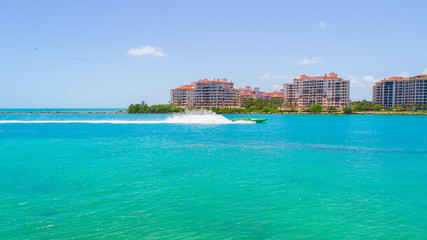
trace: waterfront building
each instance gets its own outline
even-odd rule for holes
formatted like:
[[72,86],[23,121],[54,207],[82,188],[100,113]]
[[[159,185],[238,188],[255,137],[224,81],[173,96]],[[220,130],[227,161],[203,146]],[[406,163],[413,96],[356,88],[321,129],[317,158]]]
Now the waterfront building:
[[171,89],[171,103],[175,105],[184,108],[194,108],[198,109],[209,108],[211,109],[216,108],[240,108],[240,94],[239,90],[234,88],[234,83],[224,78],[220,79],[207,80],[209,79],[200,80],[190,85],[185,85],[179,88]]
[[259,87],[254,87],[254,89],[253,90],[250,86],[246,86],[246,88],[240,88],[239,91],[240,92],[240,96],[242,99],[244,98],[261,99],[265,94],[265,92],[260,91]]
[[249,86],[246,86],[246,88],[239,88],[240,96],[240,104],[242,105],[246,99],[260,99],[264,96],[265,92],[260,91],[258,86],[253,89]]
[[373,104],[379,104],[388,109],[389,108],[398,106],[403,105],[407,105],[416,104],[420,106],[427,105],[427,74],[425,74],[407,78],[398,76],[391,77],[380,81],[375,83],[373,87]]
[[326,109],[330,107],[334,107],[338,110],[340,110],[344,107],[350,105],[349,91],[350,87],[349,81],[338,77],[336,73],[332,73],[322,76],[315,76],[311,77],[306,75],[301,75],[300,78],[294,79],[293,83],[289,83],[284,84],[284,106],[292,107],[298,109],[305,108],[314,105],[320,104]]
[[284,95],[283,88],[280,92],[276,91],[270,92],[266,92],[262,98],[266,100],[267,100],[271,101],[269,100],[275,99],[283,101],[284,97]]
[[193,82],[193,83],[176,88],[171,90],[171,103],[175,106],[183,108],[189,108],[189,107],[194,105],[194,96],[195,82]]

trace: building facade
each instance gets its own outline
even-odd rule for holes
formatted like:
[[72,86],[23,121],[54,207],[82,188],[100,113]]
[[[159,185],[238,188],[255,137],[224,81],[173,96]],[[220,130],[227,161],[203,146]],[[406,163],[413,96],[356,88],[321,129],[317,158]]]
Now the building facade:
[[239,90],[234,88],[234,83],[225,79],[220,79],[208,80],[206,79],[197,81],[197,82],[177,88],[171,90],[171,103],[176,106],[184,108],[191,108],[202,109],[207,108],[211,109],[220,108],[240,108],[240,94]]
[[375,83],[373,87],[373,104],[379,104],[386,108],[390,108],[402,105],[407,105],[416,104],[420,106],[427,105],[427,74],[425,74],[412,77],[408,78],[397,76],[388,78]]
[[283,101],[284,97],[284,94],[283,89],[279,92],[280,91],[266,92],[262,98],[262,99],[269,100],[269,101],[273,99],[274,99],[278,100]]
[[245,98],[260,99],[264,96],[265,92],[261,91],[260,91],[259,87],[254,87],[253,89],[249,86],[244,87],[246,88],[239,88],[240,96],[243,100]]
[[280,89],[280,91],[266,92],[260,91],[259,87],[254,87],[253,89],[249,86],[244,87],[246,88],[239,88],[240,96],[243,100],[245,98],[260,99],[264,99],[268,100],[275,99],[283,99],[284,89]]
[[194,105],[194,95],[195,83],[193,83],[189,85],[184,85],[180,87],[171,90],[171,103],[175,106],[177,106],[183,108],[189,108],[189,107]]
[[247,86],[244,88],[239,88],[240,96],[240,104],[243,105],[246,99],[260,99],[264,96],[265,92],[260,91],[259,87],[254,87],[256,88],[252,89],[251,86]]
[[310,106],[319,104],[323,106],[323,108],[335,107],[339,110],[346,106],[350,106],[350,85],[349,81],[338,77],[338,75],[334,73],[327,74],[329,75],[311,77],[306,75],[301,75],[299,79],[294,79],[292,84],[284,84],[284,106],[293,107],[297,109],[306,108]]

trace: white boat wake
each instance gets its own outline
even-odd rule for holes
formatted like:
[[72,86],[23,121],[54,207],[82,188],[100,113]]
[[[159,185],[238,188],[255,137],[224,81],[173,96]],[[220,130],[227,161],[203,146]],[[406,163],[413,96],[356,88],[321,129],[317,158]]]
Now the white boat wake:
[[233,122],[221,115],[219,115],[211,111],[202,110],[200,111],[187,111],[183,114],[176,114],[167,118],[163,120],[98,120],[0,120],[0,124],[23,123],[33,123],[31,124],[40,123],[78,123],[101,124],[208,124],[212,125],[223,124],[251,124],[251,122]]

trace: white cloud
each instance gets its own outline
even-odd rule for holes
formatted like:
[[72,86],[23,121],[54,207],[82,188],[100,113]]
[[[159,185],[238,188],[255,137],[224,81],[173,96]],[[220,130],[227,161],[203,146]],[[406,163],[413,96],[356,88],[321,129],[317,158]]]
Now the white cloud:
[[315,57],[311,58],[305,57],[302,59],[297,61],[297,64],[302,65],[304,65],[313,64],[319,63],[323,60],[319,57]]
[[408,72],[403,72],[399,74],[396,76],[406,77],[410,77],[410,73]]
[[162,51],[162,49],[161,48],[157,48],[150,45],[146,45],[139,48],[132,48],[128,50],[127,55],[136,56],[146,55],[158,57],[163,57],[167,55]]
[[372,76],[365,76],[361,78],[361,79],[355,76],[351,75],[347,77],[349,78],[348,79],[352,85],[352,86],[357,87],[363,88],[366,87],[372,87],[375,82],[381,81],[381,78],[376,78]]
[[323,29],[327,28],[327,24],[325,22],[321,21],[320,23],[319,21],[319,28]]
[[278,80],[276,79],[288,80],[293,79],[293,76],[287,75],[275,75],[268,72],[265,73],[261,76],[258,78],[263,80],[270,79],[274,79]]
[[272,86],[273,90],[276,91],[280,90],[280,86],[276,84]]
[[349,79],[351,84],[356,87],[365,87],[365,84],[359,80],[356,76],[351,75],[347,77],[349,78],[347,79]]
[[422,74],[427,74],[427,68],[423,70],[425,71],[422,72]]
[[372,76],[364,76],[363,79],[366,83],[370,83],[372,84],[378,81],[379,81],[381,80]]

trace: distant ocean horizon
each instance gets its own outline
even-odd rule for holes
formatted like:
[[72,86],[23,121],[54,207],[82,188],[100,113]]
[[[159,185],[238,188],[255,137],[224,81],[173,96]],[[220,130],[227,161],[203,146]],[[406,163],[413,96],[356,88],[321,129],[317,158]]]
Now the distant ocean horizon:
[[175,114],[0,114],[0,225],[0,239],[88,239],[99,238],[122,239],[377,239],[427,239],[427,116],[363,115],[246,115],[258,118],[269,118],[264,124],[237,124],[229,120],[242,115],[218,115],[206,113],[197,115]]

